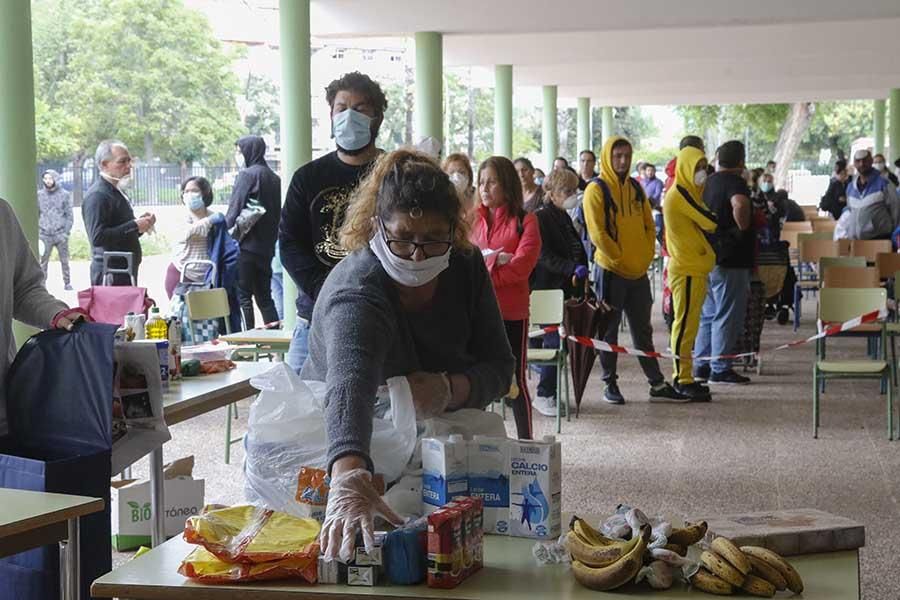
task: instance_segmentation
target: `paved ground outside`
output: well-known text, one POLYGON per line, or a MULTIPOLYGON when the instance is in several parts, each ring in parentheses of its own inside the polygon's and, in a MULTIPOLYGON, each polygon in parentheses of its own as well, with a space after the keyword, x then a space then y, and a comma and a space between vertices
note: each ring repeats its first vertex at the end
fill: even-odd
MULTIPOLYGON (((562 439, 564 461, 563 510, 604 514, 623 502, 640 507, 649 514, 691 515, 811 507, 856 519, 866 525, 867 543, 860 556, 864 599, 895 598, 900 587, 900 559, 895 545, 900 537, 900 442, 887 442, 885 427, 885 401, 875 382, 830 382, 824 398, 819 440, 811 438, 811 361, 815 350, 809 345, 766 357, 763 373, 748 386, 716 388, 710 404, 660 405, 648 403, 647 385, 634 357, 620 357, 621 388, 628 401, 624 406, 611 406, 601 401, 602 384, 595 368, 579 418, 564 424, 562 439)), ((167 460, 193 454, 196 458, 195 476, 206 480, 207 502, 236 503, 243 501, 242 449, 236 445, 231 466, 223 463, 224 409, 172 427, 173 440, 164 447, 167 460)), ((795 335, 789 327, 767 322, 763 337, 764 349, 813 333, 814 302, 807 302, 802 330, 795 335)), ((163 297, 161 275, 168 257, 149 257, 142 268, 142 280, 154 297, 163 297)), ((865 353, 864 341, 846 339, 829 343, 830 356, 859 356, 865 353)), ((666 335, 657 306, 654 310, 656 348, 666 348, 666 335)), ((537 436, 553 433, 553 421, 535 413, 537 436)), ((75 289, 87 284, 87 264, 74 265, 75 289)), ((245 429, 250 401, 241 402, 237 431, 245 429)), ((58 263, 51 264, 51 289, 60 289, 58 263)), ((147 460, 135 465, 135 476, 147 476, 147 460)), ((131 555, 116 554, 117 565, 131 555)), ((507 428, 512 435, 514 427, 508 413, 507 428)), ((669 375, 672 364, 665 362, 664 371, 669 375)), ((628 332, 622 333, 623 344, 629 341, 628 332)))

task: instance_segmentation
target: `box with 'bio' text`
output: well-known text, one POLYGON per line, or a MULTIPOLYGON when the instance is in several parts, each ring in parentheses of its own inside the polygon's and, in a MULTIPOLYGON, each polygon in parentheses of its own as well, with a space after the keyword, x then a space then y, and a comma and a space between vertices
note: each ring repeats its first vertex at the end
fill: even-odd
MULTIPOLYGON (((143 545, 149 546, 151 542, 151 526, 150 481, 126 481, 111 481, 112 546, 117 551, 129 550, 143 545)), ((201 512, 204 505, 204 481, 185 477, 164 480, 165 534, 167 538, 178 535, 183 532, 186 519, 201 512)))
POLYGON ((561 532, 561 444, 552 436, 545 436, 542 441, 514 440, 510 442, 510 499, 509 535, 541 539, 557 539, 561 532))

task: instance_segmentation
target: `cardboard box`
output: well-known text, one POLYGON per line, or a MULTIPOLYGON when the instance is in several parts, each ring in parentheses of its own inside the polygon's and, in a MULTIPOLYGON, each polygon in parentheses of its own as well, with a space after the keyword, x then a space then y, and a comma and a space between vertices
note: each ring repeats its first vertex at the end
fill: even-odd
MULTIPOLYGON (((124 480, 126 481, 111 481, 112 546, 117 551, 133 549, 143 545, 149 546, 151 542, 151 526, 150 481, 124 480)), ((165 534, 167 538, 181 534, 184 530, 185 521, 188 517, 199 514, 204 506, 205 488, 205 480, 196 480, 189 477, 177 477, 164 480, 165 534)))

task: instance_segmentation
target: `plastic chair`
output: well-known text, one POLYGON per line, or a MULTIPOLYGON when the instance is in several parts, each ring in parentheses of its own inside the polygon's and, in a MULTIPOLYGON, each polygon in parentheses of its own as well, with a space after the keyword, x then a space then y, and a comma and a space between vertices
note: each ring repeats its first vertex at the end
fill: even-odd
POLYGON ((136 286, 136 282, 133 267, 133 252, 125 252, 105 251, 102 256, 102 274, 101 281, 103 286, 111 285, 112 275, 117 274, 127 275, 130 279, 132 286, 136 286), (109 267, 110 263, 114 260, 118 261, 119 258, 125 261, 125 267, 109 267))
MULTIPOLYGON (((820 420, 820 402, 821 386, 827 379, 877 379, 881 381, 882 387, 887 389, 887 423, 889 440, 893 440, 893 387, 892 383, 893 367, 889 361, 882 359, 865 359, 829 361, 825 359, 826 337, 816 340, 816 359, 813 366, 813 437, 817 439, 820 420)), ((824 323, 840 323, 863 314, 884 308, 886 301, 886 291, 880 288, 854 289, 824 288, 821 292, 819 304, 819 320, 824 323)), ((881 348, 886 349, 886 327, 882 322, 878 332, 881 342, 881 348)))
MULTIPOLYGON (((565 338, 560 336, 559 349, 549 348, 527 349, 526 364, 530 366, 555 366, 557 370, 557 387, 556 391, 557 407, 556 415, 557 433, 561 433, 561 407, 565 407, 566 420, 570 420, 569 413, 569 377, 565 338), (565 385, 565 399, 560 393, 565 385)), ((530 323, 546 326, 562 326, 564 311, 564 295, 562 290, 536 290, 530 294, 530 323)))
POLYGON ((875 265, 879 272, 879 277, 883 280, 887 280, 893 278, 898 271, 900 271, 900 253, 889 252, 885 253, 878 253, 875 258, 875 265))
POLYGON ((874 264, 879 253, 888 253, 892 252, 892 244, 890 240, 852 240, 850 250, 851 255, 856 256, 861 256, 865 257, 868 263, 874 264))
POLYGON ((804 265, 811 264, 818 264, 823 257, 839 257, 839 245, 837 241, 800 237, 797 270, 797 282, 794 289, 794 331, 798 330, 800 323, 802 290, 817 291, 819 287, 818 274, 808 273, 817 276, 804 277, 804 265))
MULTIPOLYGON (((187 306, 191 329, 193 329, 193 321, 212 319, 223 319, 225 323, 226 333, 231 334, 229 322, 230 308, 226 290, 222 288, 214 288, 206 290, 192 290, 185 295, 185 302, 187 306)), ((235 439, 231 439, 232 418, 237 419, 238 415, 236 403, 229 403, 227 407, 225 442, 225 463, 230 465, 230 449, 232 445, 243 441, 243 436, 235 439)))

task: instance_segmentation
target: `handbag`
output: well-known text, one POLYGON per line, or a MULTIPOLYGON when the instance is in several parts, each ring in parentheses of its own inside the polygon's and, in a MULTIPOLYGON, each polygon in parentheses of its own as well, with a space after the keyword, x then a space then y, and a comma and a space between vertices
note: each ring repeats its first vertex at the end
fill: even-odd
POLYGON ((155 305, 155 301, 148 297, 146 288, 133 286, 94 286, 78 292, 78 302, 80 307, 86 311, 94 322, 122 325, 124 321, 124 317, 130 312, 147 315, 149 308, 155 305))

